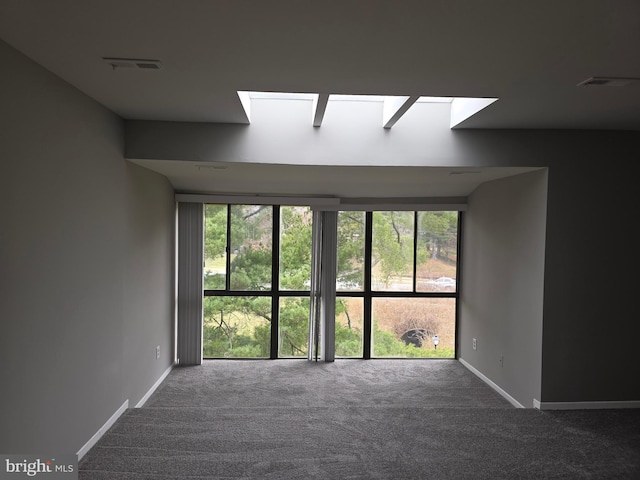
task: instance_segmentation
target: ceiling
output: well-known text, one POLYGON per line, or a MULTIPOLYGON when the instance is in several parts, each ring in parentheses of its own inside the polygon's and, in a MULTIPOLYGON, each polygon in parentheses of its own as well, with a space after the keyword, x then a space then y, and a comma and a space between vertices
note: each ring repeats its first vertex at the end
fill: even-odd
POLYGON ((640 130, 640 81, 624 87, 576 86, 589 77, 619 77, 640 79, 640 2, 636 0, 540 0, 532 3, 509 0, 406 0, 399 2, 369 0, 273 0, 269 1, 193 0, 0 0, 0 38, 123 118, 176 121, 242 123, 247 121, 236 91, 254 91, 460 97, 494 97, 500 99, 464 122, 457 128, 480 129, 575 129, 640 130), (119 57, 160 60, 162 69, 111 68, 102 57, 119 57))

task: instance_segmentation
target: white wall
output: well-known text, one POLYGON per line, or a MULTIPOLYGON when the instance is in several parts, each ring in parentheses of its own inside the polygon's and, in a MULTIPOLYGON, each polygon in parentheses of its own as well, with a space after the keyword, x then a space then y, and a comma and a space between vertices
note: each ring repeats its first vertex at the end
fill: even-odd
POLYGON ((127 238, 126 266, 123 288, 124 313, 123 320, 123 367, 126 373, 123 377, 123 388, 132 402, 131 406, 136 405, 158 378, 174 360, 174 315, 175 297, 174 288, 175 266, 173 261, 175 248, 174 240, 175 211, 176 207, 172 190, 162 176, 150 174, 148 170, 126 162, 125 167, 126 216, 127 224, 126 232, 127 238), (156 346, 160 346, 160 360, 156 359, 156 346))
POLYGON ((0 409, 2 420, 0 431, 0 452, 77 452, 127 399, 132 407, 171 364, 173 297, 173 245, 174 203, 172 190, 164 177, 128 163, 123 156, 123 123, 118 117, 0 41, 0 63, 4 68, 0 80, 0 308, 1 329, 0 342, 0 409), (155 361, 155 345, 163 347, 164 357, 155 361))
POLYGON ((474 367, 525 407, 532 407, 534 399, 539 399, 541 392, 544 259, 545 253, 547 178, 546 169, 483 184, 470 197, 467 211, 464 215, 464 230, 461 256, 462 260, 461 293, 459 305, 459 356, 474 367), (476 339, 476 351, 472 347, 472 338, 476 339))

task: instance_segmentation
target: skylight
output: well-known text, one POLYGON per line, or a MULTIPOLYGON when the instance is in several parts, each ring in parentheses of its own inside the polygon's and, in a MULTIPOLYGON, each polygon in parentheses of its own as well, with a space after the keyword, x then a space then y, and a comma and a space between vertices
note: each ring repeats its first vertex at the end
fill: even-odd
POLYGON ((431 103, 438 104, 450 104, 450 128, 453 128, 499 99, 495 98, 447 97, 421 96, 395 96, 328 94, 277 92, 259 92, 237 91, 248 120, 250 121, 251 99, 286 100, 304 100, 312 102, 312 124, 315 128, 321 126, 328 103, 336 101, 353 102, 379 102, 383 104, 383 111, 382 126, 386 129, 392 128, 399 119, 416 103, 425 104, 431 103))

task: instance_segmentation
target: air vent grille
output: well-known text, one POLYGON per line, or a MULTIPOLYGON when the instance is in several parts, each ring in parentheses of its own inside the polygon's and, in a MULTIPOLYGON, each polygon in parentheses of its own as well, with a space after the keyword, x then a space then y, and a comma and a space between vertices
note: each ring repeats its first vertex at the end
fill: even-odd
POLYGON ((145 69, 160 69, 160 67, 157 63, 139 62, 140 63, 136 63, 136 65, 138 68, 145 69))
POLYGON ((618 87, 622 87, 630 85, 636 83, 640 82, 640 79, 636 78, 612 77, 591 77, 579 83, 578 82, 578 86, 595 86, 618 87))
POLYGON ((162 64, 160 60, 144 59, 125 58, 107 57, 103 57, 103 61, 112 67, 114 70, 120 68, 134 68, 148 70, 158 70, 162 68, 162 64))

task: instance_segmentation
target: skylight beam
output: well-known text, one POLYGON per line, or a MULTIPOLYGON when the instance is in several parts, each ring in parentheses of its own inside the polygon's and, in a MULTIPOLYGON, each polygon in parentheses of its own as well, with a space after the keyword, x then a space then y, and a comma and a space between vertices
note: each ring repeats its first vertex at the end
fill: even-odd
POLYGON ((329 94, 315 94, 313 100, 312 117, 313 127, 319 127, 321 126, 326 109, 329 98, 329 94))
POLYGON ((251 124, 250 115, 250 109, 251 103, 250 92, 244 91, 237 91, 237 94, 240 100, 247 120, 247 124, 251 124))
POLYGON ((497 98, 456 98, 452 101, 451 105, 450 128, 452 129, 460 124, 464 121, 498 100, 497 98))
POLYGON ((421 96, 409 96, 407 97, 385 97, 383 107, 383 128, 390 129, 408 110, 421 96))

